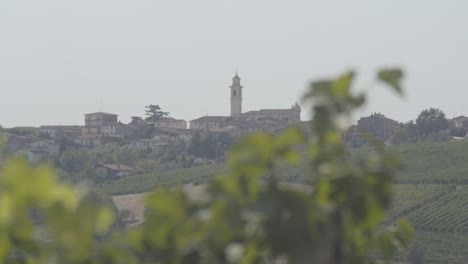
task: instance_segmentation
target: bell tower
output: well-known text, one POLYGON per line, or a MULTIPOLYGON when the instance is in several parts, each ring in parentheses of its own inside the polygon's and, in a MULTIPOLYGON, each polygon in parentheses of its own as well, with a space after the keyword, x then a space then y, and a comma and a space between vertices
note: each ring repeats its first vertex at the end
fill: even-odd
POLYGON ((242 114, 242 91, 243 87, 240 82, 240 78, 236 71, 236 75, 234 76, 232 80, 233 80, 231 87, 230 85, 231 93, 231 116, 237 116, 242 114))

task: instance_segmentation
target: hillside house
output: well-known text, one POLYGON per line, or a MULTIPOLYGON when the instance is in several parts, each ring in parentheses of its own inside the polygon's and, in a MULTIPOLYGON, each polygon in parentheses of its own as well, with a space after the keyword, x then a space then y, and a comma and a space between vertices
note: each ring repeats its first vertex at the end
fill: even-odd
POLYGON ((154 121, 154 126, 157 127, 167 128, 180 129, 187 129, 187 123, 186 121, 181 119, 167 118, 163 118, 159 120, 155 122, 154 121))
POLYGON ((5 144, 6 148, 12 151, 16 151, 25 148, 32 142, 35 140, 35 136, 24 136, 7 133, 6 133, 1 136, 3 136, 5 140, 5 144))
POLYGON ((86 137, 95 137, 93 138, 104 136, 117 136, 117 127, 119 126, 118 119, 118 115, 114 114, 107 113, 101 112, 97 112, 95 113, 85 114, 85 125, 83 129, 83 136, 86 137))
POLYGON ((250 111, 243 114, 242 115, 246 117, 265 118, 269 118, 288 123, 293 122, 297 122, 301 121, 301 110, 300 106, 296 103, 290 108, 292 109, 263 109, 255 111, 250 111))
POLYGON ((136 138, 140 129, 136 126, 131 124, 127 124, 119 123, 116 129, 116 134, 118 137, 127 138, 136 138))
POLYGON ((77 137, 81 136, 83 132, 84 127, 82 126, 40 126, 37 130, 37 135, 42 136, 46 136, 52 138, 71 137, 69 138, 77 137))
POLYGON ((153 131, 153 138, 158 139, 162 139, 166 138, 172 142, 184 141, 188 141, 192 138, 193 131, 186 129, 185 130, 179 129, 170 128, 158 127, 160 128, 155 128, 153 131))
POLYGON ((97 174, 107 176, 105 177, 114 178, 120 178, 136 173, 136 169, 130 167, 125 165, 119 164, 110 164, 100 163, 96 165, 95 170, 97 174))
POLYGON ((27 149, 21 150, 17 152, 20 156, 24 156, 30 163, 39 163, 39 162, 47 160, 47 159, 49 155, 45 150, 33 148, 31 148, 27 149))
POLYGON ((102 144, 102 142, 100 138, 88 137, 79 137, 73 139, 73 142, 81 146, 88 147, 94 147, 98 146, 102 144))
POLYGON ((55 156, 59 154, 60 152, 60 144, 57 142, 53 140, 40 140, 34 142, 29 145, 31 149, 39 149, 45 151, 48 155, 53 156, 55 156))
POLYGON ((393 120, 386 117, 382 114, 378 113, 374 113, 369 116, 359 119, 357 123, 357 131, 362 132, 369 133, 373 135, 377 138, 384 141, 386 140, 397 131, 400 129, 399 123, 393 120))
POLYGON ((468 128, 468 117, 463 116, 459 116, 449 120, 449 126, 452 128, 459 128, 463 127, 468 128))
POLYGON ((155 153, 161 153, 168 149, 169 145, 169 141, 167 140, 153 139, 136 139, 138 140, 133 140, 130 142, 130 146, 134 149, 141 150, 146 150, 150 149, 155 153))
POLYGON ((229 122, 231 118, 232 117, 224 116, 205 116, 191 121, 190 124, 190 129, 195 130, 205 130, 215 132, 222 132, 231 130, 233 127, 229 122))

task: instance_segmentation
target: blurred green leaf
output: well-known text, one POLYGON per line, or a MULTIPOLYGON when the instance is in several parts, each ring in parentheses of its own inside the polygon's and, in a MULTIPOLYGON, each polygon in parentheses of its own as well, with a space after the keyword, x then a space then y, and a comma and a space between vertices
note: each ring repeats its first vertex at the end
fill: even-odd
POLYGON ((381 69, 377 74, 377 78, 381 81, 388 85, 396 91, 399 95, 403 95, 403 90, 401 84, 402 79, 404 75, 402 70, 398 69, 381 69))
POLYGON ((348 97, 350 93, 350 89, 352 82, 354 78, 354 72, 349 72, 344 74, 330 84, 334 92, 334 96, 343 97, 348 97))

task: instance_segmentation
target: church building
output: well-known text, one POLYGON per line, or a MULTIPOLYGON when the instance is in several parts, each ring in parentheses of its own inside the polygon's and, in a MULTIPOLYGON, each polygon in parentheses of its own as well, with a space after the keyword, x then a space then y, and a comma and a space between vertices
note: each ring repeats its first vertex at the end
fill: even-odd
POLYGON ((235 75, 232 79, 232 84, 230 87, 230 116, 206 116, 190 121, 190 129, 199 130, 204 130, 216 132, 243 131, 273 130, 273 129, 286 126, 292 123, 296 123, 301 121, 301 107, 296 103, 289 109, 262 109, 254 111, 242 112, 243 89, 244 88, 241 84, 241 79, 237 73, 235 75))

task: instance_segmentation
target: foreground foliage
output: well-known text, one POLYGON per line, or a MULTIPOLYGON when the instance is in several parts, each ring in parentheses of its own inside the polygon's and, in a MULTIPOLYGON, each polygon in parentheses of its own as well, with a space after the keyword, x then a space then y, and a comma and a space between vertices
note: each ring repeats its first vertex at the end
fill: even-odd
MULTIPOLYGON (((305 102, 311 105, 313 117, 312 126, 314 137, 309 138, 294 127, 277 137, 264 133, 257 133, 242 139, 232 150, 228 164, 228 172, 215 178, 210 184, 206 197, 200 201, 192 201, 181 191, 159 190, 149 195, 146 201, 147 211, 145 224, 122 233, 116 233, 109 239, 105 239, 112 222, 111 210, 93 205, 80 197, 79 193, 55 181, 52 172, 44 167, 33 168, 19 160, 8 161, 2 167, 0 180, 0 258, 3 262, 56 263, 266 263, 371 263, 375 254, 387 260, 400 248, 406 246, 413 233, 412 228, 404 221, 393 227, 380 231, 378 227, 390 205, 393 177, 399 166, 398 158, 384 150, 383 145, 375 142, 373 150, 354 163, 350 161, 341 137, 340 122, 349 118, 351 113, 366 101, 363 95, 353 95, 350 88, 355 75, 351 72, 334 79, 314 82, 305 97, 305 102), (307 145, 307 156, 313 188, 309 191, 291 189, 278 184, 278 171, 286 165, 299 164, 304 145, 307 145), (36 226, 46 230, 47 238, 40 239, 33 234, 36 226)), ((402 74, 399 70, 380 71, 377 78, 401 93, 400 80, 402 74)))

